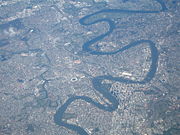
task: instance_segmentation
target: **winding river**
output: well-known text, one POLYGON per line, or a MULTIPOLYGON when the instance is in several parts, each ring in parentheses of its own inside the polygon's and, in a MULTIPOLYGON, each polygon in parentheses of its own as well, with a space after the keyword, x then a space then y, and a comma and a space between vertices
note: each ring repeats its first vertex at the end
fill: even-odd
POLYGON ((158 57, 158 51, 154 43, 150 40, 139 40, 131 43, 117 50, 108 52, 104 52, 91 49, 91 46, 101 40, 108 36, 112 33, 115 28, 115 24, 112 20, 105 16, 101 16, 103 17, 101 18, 96 17, 101 14, 112 14, 116 13, 125 14, 158 14, 158 13, 166 11, 167 9, 165 5, 162 0, 156 0, 162 8, 159 10, 152 11, 138 10, 132 10, 110 9, 105 9, 86 16, 82 18, 79 20, 80 24, 85 26, 92 25, 97 23, 104 22, 108 23, 109 27, 108 31, 107 32, 88 41, 83 44, 82 49, 84 51, 90 53, 88 54, 97 55, 111 55, 115 54, 120 53, 129 49, 143 44, 144 45, 148 45, 151 51, 151 65, 149 70, 147 74, 143 80, 142 81, 138 81, 127 79, 120 77, 114 77, 110 75, 98 76, 92 78, 92 84, 95 90, 102 94, 103 97, 109 101, 109 103, 102 104, 93 100, 93 99, 87 96, 74 96, 69 98, 63 105, 59 107, 54 116, 54 122, 58 125, 66 128, 76 132, 77 133, 81 135, 88 135, 88 134, 82 127, 72 124, 70 124, 62 120, 63 119, 63 115, 70 104, 74 102, 76 100, 82 100, 91 104, 102 110, 106 111, 111 112, 115 111, 118 107, 119 103, 118 101, 102 83, 102 81, 106 79, 107 80, 117 81, 122 83, 126 83, 131 84, 129 83, 138 84, 143 84, 147 83, 152 80, 155 74, 157 69, 158 57), (94 18, 96 19, 91 19, 94 18))

